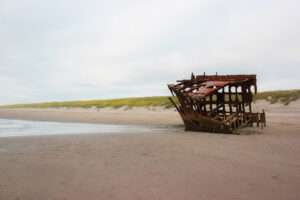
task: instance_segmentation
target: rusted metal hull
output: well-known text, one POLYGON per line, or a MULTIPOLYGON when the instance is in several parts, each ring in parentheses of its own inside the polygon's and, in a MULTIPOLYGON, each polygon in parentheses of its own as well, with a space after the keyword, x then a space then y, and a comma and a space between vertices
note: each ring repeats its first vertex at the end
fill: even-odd
POLYGON ((170 98, 171 101, 179 113, 185 125, 185 129, 188 131, 200 131, 222 133, 238 133, 237 129, 249 126, 253 126, 254 122, 258 126, 266 126, 266 120, 264 111, 261 113, 253 113, 251 108, 252 98, 251 86, 255 93, 257 92, 256 81, 256 75, 231 75, 221 76, 217 75, 209 76, 204 75, 195 77, 192 73, 191 79, 176 81, 180 83, 175 85, 173 84, 168 85, 169 88, 172 94, 177 96, 178 100, 178 105, 170 98))

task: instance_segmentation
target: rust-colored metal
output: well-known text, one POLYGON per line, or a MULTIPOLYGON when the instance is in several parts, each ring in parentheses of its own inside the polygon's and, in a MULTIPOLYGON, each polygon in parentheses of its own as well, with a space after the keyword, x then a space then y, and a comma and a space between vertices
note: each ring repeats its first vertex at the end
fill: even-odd
POLYGON ((249 126, 253 126, 254 122, 258 126, 266 126, 266 120, 264 110, 260 113, 253 113, 251 107, 252 100, 253 96, 252 91, 257 94, 256 75, 204 75, 206 74, 196 76, 192 73, 191 79, 183 80, 178 80, 176 84, 167 84, 173 96, 176 95, 179 103, 177 104, 170 98, 170 100, 179 113, 185 125, 185 129, 188 131, 203 131, 225 133, 238 133, 237 129, 249 126))

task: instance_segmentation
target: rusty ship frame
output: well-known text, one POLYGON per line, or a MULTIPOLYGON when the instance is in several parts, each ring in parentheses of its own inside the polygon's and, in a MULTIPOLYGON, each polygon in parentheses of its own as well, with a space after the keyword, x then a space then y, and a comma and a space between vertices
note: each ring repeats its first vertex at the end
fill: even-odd
POLYGON ((168 87, 174 97, 175 94, 178 99, 178 103, 175 103, 172 98, 169 98, 179 113, 184 123, 186 131, 200 131, 222 133, 227 133, 238 134, 240 128, 249 126, 251 127, 255 124, 262 127, 266 126, 266 119, 264 110, 260 113, 253 113, 251 105, 253 98, 253 92, 257 94, 256 75, 204 75, 206 74, 194 76, 192 72, 191 79, 182 80, 178 80, 176 84, 168 84, 168 87))

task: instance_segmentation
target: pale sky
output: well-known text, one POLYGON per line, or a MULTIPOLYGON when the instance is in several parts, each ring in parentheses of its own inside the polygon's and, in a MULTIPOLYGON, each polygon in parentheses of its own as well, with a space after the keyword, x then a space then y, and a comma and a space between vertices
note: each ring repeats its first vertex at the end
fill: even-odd
POLYGON ((171 0, 126 0, 93 1, 85 0, 0 0, 0 105, 7 104, 75 100, 86 100, 144 96, 171 95, 165 84, 174 83, 179 79, 189 78, 191 73, 222 74, 257 74, 259 91, 300 88, 300 0, 185 0, 181 1, 171 0))

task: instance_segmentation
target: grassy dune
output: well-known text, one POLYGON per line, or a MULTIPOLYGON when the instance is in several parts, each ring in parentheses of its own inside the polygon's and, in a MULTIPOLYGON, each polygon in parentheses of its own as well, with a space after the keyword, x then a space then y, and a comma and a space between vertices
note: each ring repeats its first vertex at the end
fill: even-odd
MULTIPOLYGON (((79 101, 52 102, 45 103, 25 104, 18 104, 14 105, 0 106, 0 108, 46 108, 73 107, 92 108, 90 107, 98 108, 102 108, 109 107, 113 108, 126 107, 130 108, 135 107, 161 107, 170 108, 173 106, 169 100, 167 96, 159 96, 155 97, 147 97, 127 98, 104 100, 79 101)), ((284 105, 288 105, 291 101, 294 101, 300 98, 300 90, 285 90, 281 91, 277 91, 261 92, 254 96, 254 101, 260 99, 264 99, 272 103, 280 102, 284 104, 284 105)), ((176 97, 172 97, 175 102, 177 102, 176 97)))
MULTIPOLYGON (((53 107, 57 108, 62 107, 74 107, 91 108, 89 107, 103 108, 108 107, 117 108, 125 106, 129 108, 136 107, 163 107, 168 108, 172 107, 172 105, 168 98, 168 96, 158 96, 156 97, 148 97, 126 98, 117 99, 101 100, 79 101, 75 101, 53 102, 44 103, 26 104, 18 104, 14 105, 0 106, 0 108, 49 108, 53 107)), ((176 99, 173 96, 174 100, 176 99)))
POLYGON ((268 101, 273 104, 274 103, 280 102, 284 104, 284 105, 288 105, 290 102, 295 101, 300 98, 300 89, 296 90, 285 90, 271 91, 258 93, 258 94, 254 96, 254 101, 260 99, 264 99, 268 101))

